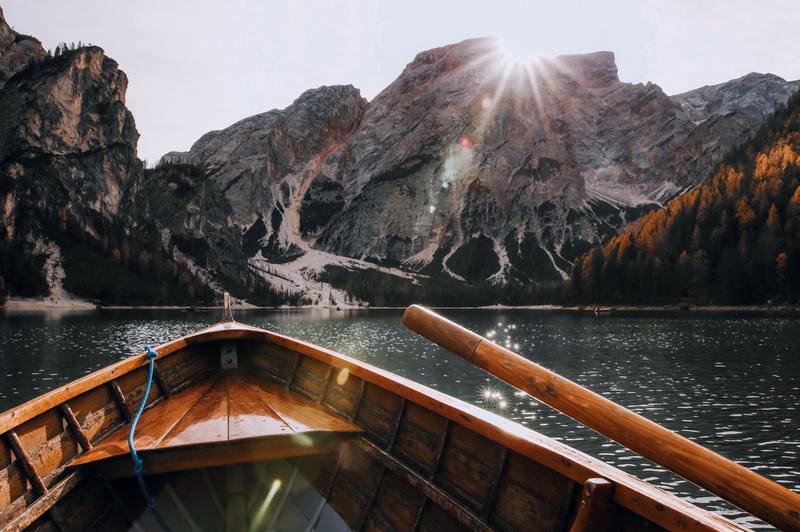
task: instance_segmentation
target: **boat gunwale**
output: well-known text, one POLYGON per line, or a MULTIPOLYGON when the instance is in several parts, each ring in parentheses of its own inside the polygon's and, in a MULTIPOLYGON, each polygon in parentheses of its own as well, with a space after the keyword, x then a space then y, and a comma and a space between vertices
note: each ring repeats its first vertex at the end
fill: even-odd
MULTIPOLYGON (((323 347, 267 330, 236 322, 222 322, 156 346, 157 361, 192 345, 223 340, 253 340, 270 342, 325 363, 339 370, 347 368, 350 374, 434 412, 578 483, 600 476, 615 484, 613 500, 621 506, 667 529, 744 530, 740 526, 722 516, 714 514, 606 463, 545 435, 479 407, 364 362, 323 347)), ((0 414, 0 435, 67 401, 147 365, 148 361, 146 352, 140 352, 52 390, 0 414)))

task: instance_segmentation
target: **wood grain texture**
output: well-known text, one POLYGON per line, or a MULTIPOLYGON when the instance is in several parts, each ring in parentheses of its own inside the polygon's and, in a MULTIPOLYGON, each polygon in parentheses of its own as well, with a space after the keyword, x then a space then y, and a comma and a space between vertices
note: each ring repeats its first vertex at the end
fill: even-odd
POLYGON ((541 530, 564 530, 569 522, 569 515, 574 497, 579 487, 576 483, 539 464, 516 453, 508 453, 503 475, 498 484, 496 498, 489 516, 490 523, 503 530, 520 530, 532 526, 541 530))
POLYGON ((132 418, 131 408, 124 393, 115 379, 108 382, 109 387, 112 392, 112 395, 126 422, 130 422, 132 418))
POLYGON ((61 404, 59 408, 62 414, 67 422, 75 437, 78 441, 83 451, 87 451, 92 448, 92 445, 83 429, 77 419, 77 418, 67 402, 61 404))
POLYGON ((641 416, 456 324, 427 309, 415 305, 406 310, 403 319, 406 326, 504 381, 530 394, 541 401, 636 452, 783 530, 800 530, 800 495, 726 458, 641 416))
POLYGON ((38 472, 31 461, 22 445, 19 437, 15 431, 10 431, 5 434, 6 441, 14 454, 19 465, 30 483, 40 496, 47 492, 47 488, 38 472))
POLYGON ((462 505, 446 492, 441 489, 374 444, 363 440, 357 443, 360 450, 382 464, 385 468, 401 478, 413 489, 417 490, 434 503, 423 509, 421 522, 426 522, 425 514, 429 511, 438 516, 437 509, 450 515, 445 519, 435 519, 449 523, 445 530, 472 530, 483 531, 491 529, 477 515, 462 505))
MULTIPOLYGON (((330 453, 338 450, 344 441, 357 437, 356 433, 339 433, 321 430, 305 432, 299 441, 296 434, 283 434, 265 438, 250 438, 238 440, 217 442, 196 446, 182 446, 143 450, 140 454, 144 462, 144 472, 148 475, 215 467, 233 464, 238 464, 330 453)), ((128 478, 133 474, 129 457, 122 455, 98 462, 93 466, 105 478, 128 478)))
POLYGON ((3 528, 3 532, 18 532, 26 529, 34 522, 42 516, 52 508, 56 502, 73 489, 83 480, 83 472, 73 472, 56 484, 43 496, 38 498, 3 528))
MULTIPOLYGON (((357 433, 362 430, 350 422, 327 413, 314 401, 290 391, 275 381, 233 370, 212 374, 175 393, 168 399, 145 410, 137 426, 134 441, 138 451, 147 455, 174 447, 199 446, 250 439, 262 439, 280 436, 292 436, 296 445, 310 445, 302 435, 306 433, 327 431, 332 432, 357 433)), ((71 468, 123 455, 129 452, 127 441, 129 424, 122 426, 71 463, 71 468)), ((198 456, 207 457, 202 452, 198 456)))
MULTIPOLYGON (((220 341, 238 341, 240 345, 262 343, 267 350, 279 351, 289 356, 286 366, 292 372, 292 360, 299 361, 300 355, 312 358, 331 367, 334 374, 346 368, 351 378, 356 377, 365 383, 355 418, 371 437, 382 433, 376 441, 386 445, 397 417, 398 410, 405 402, 419 405, 524 457, 555 473, 581 484, 589 478, 603 476, 616 484, 614 500, 620 511, 635 514, 665 528, 689 530, 739 530, 736 526, 723 518, 711 514, 567 446, 479 408, 365 363, 326 349, 292 338, 238 323, 226 323, 213 326, 157 347, 159 366, 169 384, 191 382, 199 372, 210 371, 215 359, 206 355, 216 353, 220 341)), ((94 443, 121 422, 110 392, 104 384, 122 375, 145 366, 148 358, 141 353, 56 389, 0 415, 0 433, 6 432, 70 399, 77 418, 94 443)), ((437 525, 442 530, 447 530, 448 514, 435 504, 429 503, 418 513, 417 524, 421 530, 437 525)), ((17 489, 0 481, 0 499, 5 488, 13 490, 5 495, 14 501, 30 501, 29 493, 20 494, 17 489)), ((6 466, 9 480, 22 476, 14 462, 6 466)), ((1 509, 3 514, 13 510, 13 502, 1 509)))
POLYGON ((569 532, 606 532, 611 529, 612 521, 612 510, 613 484, 602 478, 587 479, 584 484, 577 514, 569 532))
POLYGON ((440 454, 441 444, 447 428, 447 420, 440 416, 426 409, 414 404, 410 404, 405 408, 392 448, 392 453, 400 456, 416 470, 424 476, 432 476, 437 464, 437 459, 440 454))

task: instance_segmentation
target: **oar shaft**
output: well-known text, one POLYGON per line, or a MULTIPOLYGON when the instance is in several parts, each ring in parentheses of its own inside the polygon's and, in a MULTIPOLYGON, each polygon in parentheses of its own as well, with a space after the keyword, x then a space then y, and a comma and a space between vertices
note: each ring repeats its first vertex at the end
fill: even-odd
POLYGON ((446 319, 423 307, 413 305, 405 311, 403 322, 408 328, 587 426, 732 503, 746 511, 783 530, 800 530, 800 495, 684 437, 502 347, 446 319))

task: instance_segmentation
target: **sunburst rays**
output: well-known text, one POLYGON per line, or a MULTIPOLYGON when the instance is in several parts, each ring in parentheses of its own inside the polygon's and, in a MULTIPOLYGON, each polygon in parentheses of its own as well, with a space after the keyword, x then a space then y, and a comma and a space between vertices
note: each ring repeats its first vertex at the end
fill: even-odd
POLYGON ((560 86, 565 80, 578 79, 567 63, 539 55, 528 57, 513 56, 500 39, 480 39, 464 43, 458 48, 453 48, 447 60, 453 65, 438 77, 437 84, 448 87, 448 91, 456 92, 466 89, 473 99, 471 108, 457 110, 467 113, 457 119, 462 124, 446 148, 438 182, 432 182, 424 208, 418 213, 415 222, 418 234, 433 235, 436 231, 434 217, 441 211, 439 203, 443 199, 442 192, 449 193, 454 185, 467 182, 474 169, 474 153, 495 148, 488 145, 488 137, 505 141, 507 132, 498 129, 505 127, 498 118, 502 113, 508 115, 525 130, 536 129, 547 135, 552 131, 550 117, 552 110, 565 104, 560 86))

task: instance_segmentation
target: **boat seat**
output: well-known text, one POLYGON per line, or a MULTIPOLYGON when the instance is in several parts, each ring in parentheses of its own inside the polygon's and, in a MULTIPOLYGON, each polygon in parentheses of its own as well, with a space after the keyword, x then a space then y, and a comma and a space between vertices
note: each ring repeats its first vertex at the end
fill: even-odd
MULTIPOLYGON (((278 382, 236 370, 223 370, 209 376, 173 394, 167 399, 144 411, 136 427, 134 442, 137 451, 144 461, 144 473, 148 474, 329 452, 336 450, 343 439, 358 434, 362 429, 352 423, 328 413, 316 402, 290 390, 278 382)), ((127 440, 130 427, 129 422, 115 430, 70 464, 72 468, 90 465, 98 467, 102 475, 110 478, 134 475, 127 440)))

